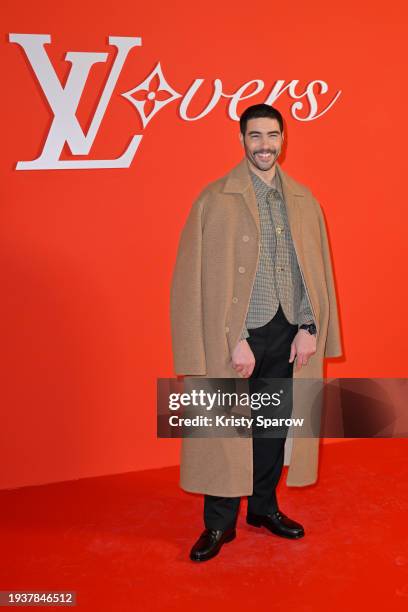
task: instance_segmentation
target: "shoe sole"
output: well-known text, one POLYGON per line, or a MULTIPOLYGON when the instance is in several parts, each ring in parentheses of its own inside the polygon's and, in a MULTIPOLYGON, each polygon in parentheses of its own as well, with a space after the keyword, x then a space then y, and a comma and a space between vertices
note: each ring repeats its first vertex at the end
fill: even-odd
POLYGON ((229 536, 224 541, 220 548, 215 553, 208 557, 202 558, 194 558, 190 556, 190 560, 194 562, 200 562, 198 563, 204 562, 210 560, 216 556, 218 555, 221 550, 223 545, 232 541, 236 538, 236 534, 235 532, 229 536))
POLYGON ((265 527, 265 529, 271 533, 279 537, 283 537, 287 539, 299 539, 303 537, 304 537, 305 533, 304 532, 299 534, 293 535, 287 535, 273 531, 267 527, 262 524, 262 522, 255 521, 249 520, 247 518, 246 522, 250 525, 258 528, 265 527))

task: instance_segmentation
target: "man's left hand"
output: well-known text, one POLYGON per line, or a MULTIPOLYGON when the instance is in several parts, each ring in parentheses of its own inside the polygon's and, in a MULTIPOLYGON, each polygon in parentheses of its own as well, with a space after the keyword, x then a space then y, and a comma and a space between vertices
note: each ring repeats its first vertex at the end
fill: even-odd
POLYGON ((293 341, 292 340, 289 362, 293 362, 296 356, 296 369, 300 370, 303 365, 307 365, 309 359, 316 351, 316 335, 312 335, 306 329, 299 329, 293 341))

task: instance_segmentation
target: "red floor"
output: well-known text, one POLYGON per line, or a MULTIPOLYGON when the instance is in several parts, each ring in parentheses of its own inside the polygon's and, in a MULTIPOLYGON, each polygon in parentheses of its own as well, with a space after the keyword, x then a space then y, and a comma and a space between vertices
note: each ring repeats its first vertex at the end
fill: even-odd
POLYGON ((324 446, 323 450, 319 484, 305 489, 288 489, 281 480, 279 496, 281 510, 305 525, 306 537, 298 541, 288 541, 247 526, 244 521, 245 501, 241 506, 237 540, 224 546, 218 557, 204 564, 194 564, 188 560, 189 548, 202 529, 200 496, 183 493, 177 486, 178 469, 171 468, 0 492, 1 543, 0 590, 76 590, 78 603, 75 609, 103 612, 190 610, 194 611, 243 610, 309 612, 347 610, 408 610, 408 461, 406 440, 360 440, 324 446))

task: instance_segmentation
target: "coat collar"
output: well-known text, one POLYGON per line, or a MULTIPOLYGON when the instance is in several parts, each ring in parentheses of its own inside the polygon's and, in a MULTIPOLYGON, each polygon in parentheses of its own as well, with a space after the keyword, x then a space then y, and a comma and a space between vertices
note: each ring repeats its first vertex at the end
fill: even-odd
MULTIPOLYGON (((260 235, 260 227, 258 207, 248 164, 245 157, 227 174, 223 192, 226 193, 241 193, 253 217, 260 235)), ((278 163, 276 163, 276 170, 281 181, 292 237, 295 243, 300 241, 300 224, 297 197, 305 195, 303 189, 290 177, 283 171, 278 163)))

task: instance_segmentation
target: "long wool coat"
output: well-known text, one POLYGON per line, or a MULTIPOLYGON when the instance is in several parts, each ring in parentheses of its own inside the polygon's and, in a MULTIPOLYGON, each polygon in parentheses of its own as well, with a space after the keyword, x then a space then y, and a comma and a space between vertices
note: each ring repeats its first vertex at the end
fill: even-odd
MULTIPOLYGON (((245 320, 257 268, 260 248, 260 228, 257 203, 246 157, 225 176, 209 184, 195 201, 182 231, 172 280, 170 306, 174 367, 176 374, 212 378, 243 378, 232 368, 231 353, 239 340, 245 320)), ((342 352, 336 298, 327 233, 321 208, 309 189, 288 176, 277 163, 277 171, 281 179, 292 237, 317 327, 317 350, 306 365, 294 371, 294 378, 316 379, 323 378, 323 358, 340 356, 342 352)), ((252 495, 253 489, 252 438, 183 438, 181 458, 181 487, 187 491, 220 496, 237 496, 252 495)), ((317 478, 319 438, 295 438, 286 440, 291 447, 287 484, 292 487, 313 484, 317 478)), ((293 416, 296 416, 296 402, 301 403, 294 390, 293 416)), ((308 400, 302 390, 302 401, 308 400)))

